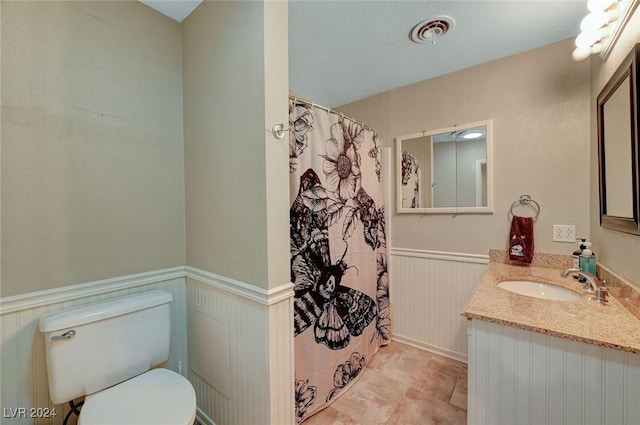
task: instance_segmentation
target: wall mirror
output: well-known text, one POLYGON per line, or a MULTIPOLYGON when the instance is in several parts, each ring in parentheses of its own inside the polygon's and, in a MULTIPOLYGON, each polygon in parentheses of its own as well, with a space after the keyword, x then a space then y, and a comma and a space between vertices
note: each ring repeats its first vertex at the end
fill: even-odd
POLYGON ((600 196, 600 222, 602 227, 624 232, 640 235, 640 168, 638 132, 640 123, 638 107, 638 75, 640 60, 640 42, 632 50, 599 94, 597 100, 597 118, 600 196))
POLYGON ((396 192, 398 213, 493 213, 493 207, 492 120, 488 120, 468 124, 400 136, 396 138, 396 192))

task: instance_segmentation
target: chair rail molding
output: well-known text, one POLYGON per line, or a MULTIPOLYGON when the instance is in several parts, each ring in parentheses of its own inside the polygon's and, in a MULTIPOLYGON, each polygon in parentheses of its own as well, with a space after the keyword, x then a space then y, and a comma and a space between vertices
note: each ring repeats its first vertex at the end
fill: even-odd
POLYGON ((162 269, 105 279, 34 292, 12 296, 0 298, 0 315, 31 309, 61 302, 65 302, 124 289, 132 288, 185 277, 185 266, 162 269))
POLYGON ((280 302, 288 298, 293 297, 293 283, 288 282, 271 289, 265 289, 252 284, 247 283, 210 272, 189 266, 185 266, 185 275, 186 277, 207 285, 213 286, 224 291, 249 299, 260 304, 269 306, 280 302))

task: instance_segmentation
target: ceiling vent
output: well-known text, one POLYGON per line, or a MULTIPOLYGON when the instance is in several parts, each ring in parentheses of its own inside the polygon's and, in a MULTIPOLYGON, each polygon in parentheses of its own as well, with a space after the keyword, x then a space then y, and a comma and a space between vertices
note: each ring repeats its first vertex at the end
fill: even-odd
POLYGON ((454 28, 455 23, 453 19, 447 16, 438 16, 440 17, 431 18, 424 20, 415 25, 411 31, 410 38, 413 42, 422 44, 429 43, 435 44, 437 39, 443 36, 454 28))

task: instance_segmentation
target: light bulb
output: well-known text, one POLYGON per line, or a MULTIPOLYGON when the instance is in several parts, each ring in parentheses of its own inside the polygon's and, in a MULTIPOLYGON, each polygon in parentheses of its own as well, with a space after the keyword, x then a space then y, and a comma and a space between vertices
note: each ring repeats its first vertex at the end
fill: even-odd
POLYGON ((599 54, 602 50, 602 43, 599 42, 590 47, 576 47, 573 51, 571 55, 573 60, 577 62, 583 61, 588 58, 592 54, 599 54))
POLYGON ((580 31, 585 32, 594 31, 606 25, 609 21, 609 14, 603 11, 599 11, 595 12, 591 12, 583 19, 580 24, 580 31))
POLYGON ((599 29, 615 21, 619 18, 620 14, 620 10, 617 8, 607 11, 595 11, 590 13, 581 21, 580 26, 581 31, 585 32, 599 29))
POLYGON ((589 0, 587 4, 587 6, 588 10, 592 12, 597 11, 604 11, 608 9, 618 1, 616 0, 589 0))
POLYGON ((588 32, 583 32, 579 34, 576 38, 575 43, 576 47, 581 48, 589 48, 595 43, 600 40, 600 33, 597 31, 592 31, 588 32))
POLYGON ((609 36, 610 30, 607 26, 598 30, 585 32, 580 33, 576 38, 575 43, 576 47, 589 47, 605 38, 609 36))
POLYGON ((573 51, 571 55, 573 60, 577 62, 583 61, 584 60, 588 58, 591 54, 591 47, 576 47, 573 51))

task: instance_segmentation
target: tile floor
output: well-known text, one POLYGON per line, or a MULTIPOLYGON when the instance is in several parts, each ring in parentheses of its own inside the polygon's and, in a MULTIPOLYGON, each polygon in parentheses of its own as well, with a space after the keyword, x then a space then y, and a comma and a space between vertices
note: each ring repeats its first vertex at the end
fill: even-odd
POLYGON ((453 360, 395 341, 381 348, 368 365, 364 373, 351 389, 344 394, 330 406, 304 421, 302 425, 451 425, 466 424, 467 380, 467 368, 466 364, 453 360))

